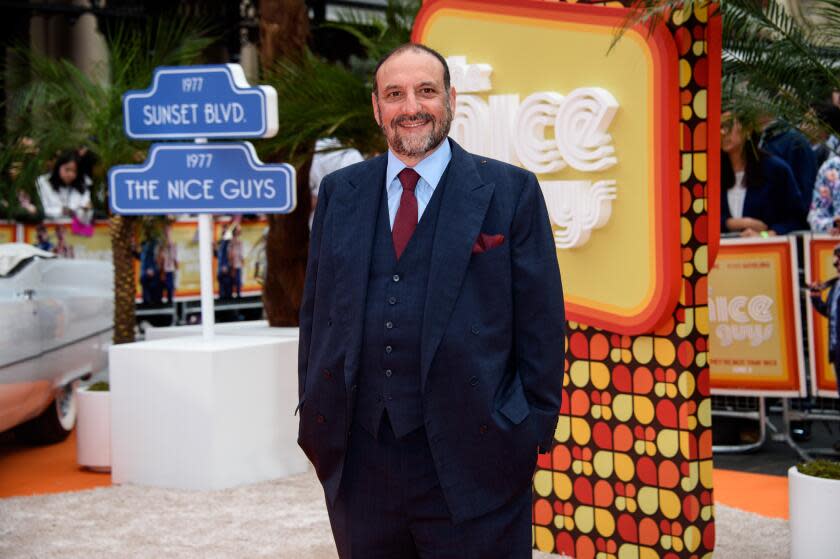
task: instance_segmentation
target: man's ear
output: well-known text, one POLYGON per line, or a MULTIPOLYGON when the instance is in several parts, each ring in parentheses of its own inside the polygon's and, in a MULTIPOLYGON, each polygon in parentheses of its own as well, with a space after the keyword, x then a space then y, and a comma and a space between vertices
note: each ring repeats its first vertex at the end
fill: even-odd
POLYGON ((377 125, 381 127, 381 122, 378 105, 376 93, 374 91, 371 95, 371 99, 374 116, 377 125))
POLYGON ((457 98, 456 90, 454 86, 450 86, 449 96, 451 108, 452 113, 454 114, 456 109, 456 96, 457 98))

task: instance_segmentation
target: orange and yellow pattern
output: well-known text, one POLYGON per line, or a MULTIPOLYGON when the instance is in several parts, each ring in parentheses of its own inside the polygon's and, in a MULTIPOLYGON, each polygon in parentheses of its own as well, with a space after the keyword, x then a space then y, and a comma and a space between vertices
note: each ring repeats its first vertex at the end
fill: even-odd
MULTIPOLYGON (((669 14, 666 22, 651 34, 639 27, 626 35, 663 42, 647 56, 632 60, 638 81, 653 73, 663 78, 664 104, 649 97, 642 103, 633 102, 633 91, 614 79, 628 68, 615 65, 622 56, 604 49, 567 48, 568 36, 588 17, 594 34, 607 19, 622 23, 629 15, 621 2, 585 2, 489 0, 432 0, 425 2, 415 24, 413 39, 440 49, 446 55, 467 55, 479 62, 492 63, 497 92, 496 69, 504 66, 503 76, 521 75, 514 91, 530 92, 553 87, 559 92, 580 86, 576 79, 617 92, 622 112, 616 118, 616 149, 624 157, 641 147, 645 157, 652 153, 651 177, 665 177, 664 189, 655 193, 665 212, 646 214, 664 219, 657 237, 615 252, 628 239, 618 233, 634 216, 619 215, 627 198, 617 197, 615 218, 586 247, 558 252, 570 306, 563 401, 552 453, 540 456, 534 479, 533 535, 535 549, 581 559, 711 559, 715 538, 712 486, 711 400, 708 361, 708 278, 711 248, 716 248, 717 178, 713 172, 719 148, 720 26, 714 4, 696 5, 669 14), (623 265, 617 276, 630 283, 635 267, 621 259, 648 254, 647 243, 656 243, 655 256, 667 261, 670 240, 674 242, 674 266, 663 265, 647 286, 661 280, 664 291, 643 323, 603 320, 610 304, 622 304, 627 290, 615 289, 598 309, 574 304, 586 289, 600 289, 616 279, 599 272, 598 242, 613 249, 613 257, 623 265), (619 135, 634 123, 647 118, 660 118, 673 135, 639 136, 628 146, 619 135), (523 47, 548 28, 554 34, 553 65, 538 64, 538 76, 534 77, 533 60, 545 60, 545 48, 533 55, 523 47), (511 29, 496 33, 491 41, 479 41, 480 28, 506 20, 511 29), (578 68, 584 58, 583 76, 559 68, 578 68), (569 269, 586 267, 577 282, 569 269), (465 25, 465 13, 473 11, 474 26, 465 25), (503 63, 515 57, 520 65, 514 69, 503 63), (669 94, 676 101, 673 113, 668 110, 669 94), (674 285, 674 298, 667 297, 667 285, 674 285), (447 33, 454 21, 459 25, 457 33, 447 33), (668 165, 678 171, 669 176, 668 165)), ((645 186, 625 179, 624 183, 636 197, 645 186)), ((501 79, 497 89, 504 93, 511 91, 501 79)), ((642 219, 635 231, 645 230, 650 224, 642 219)))

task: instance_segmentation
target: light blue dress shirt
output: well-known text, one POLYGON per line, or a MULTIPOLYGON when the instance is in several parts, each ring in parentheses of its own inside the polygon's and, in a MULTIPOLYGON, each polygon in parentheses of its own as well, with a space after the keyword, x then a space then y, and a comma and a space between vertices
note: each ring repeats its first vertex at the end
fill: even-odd
MULTIPOLYGON (((418 205, 418 221, 419 221, 433 194, 451 158, 451 148, 447 138, 438 148, 414 167, 420 178, 415 188, 415 194, 418 205)), ((392 230, 403 189, 397 175, 407 166, 394 155, 389 148, 386 175, 386 189, 388 204, 390 225, 392 230)))

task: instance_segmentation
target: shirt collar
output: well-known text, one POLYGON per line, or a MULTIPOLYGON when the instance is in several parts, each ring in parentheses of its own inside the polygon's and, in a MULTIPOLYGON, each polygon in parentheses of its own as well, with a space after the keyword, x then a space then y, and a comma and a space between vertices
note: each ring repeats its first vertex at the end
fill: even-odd
MULTIPOLYGON (((431 186, 433 191, 439 182, 451 158, 451 149, 448 138, 430 154, 417 164, 414 168, 423 180, 431 186)), ((399 173, 407 167, 389 148, 386 175, 386 188, 390 186, 399 173)))

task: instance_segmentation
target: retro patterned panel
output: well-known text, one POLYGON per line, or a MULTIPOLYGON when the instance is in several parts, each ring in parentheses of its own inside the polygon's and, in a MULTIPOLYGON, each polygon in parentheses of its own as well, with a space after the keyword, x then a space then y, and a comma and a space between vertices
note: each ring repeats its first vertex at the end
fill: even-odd
MULTIPOLYGON (((710 20, 712 5, 671 14, 665 26, 676 47, 675 61, 659 60, 677 67, 679 104, 679 176, 668 186, 680 202, 672 217, 679 239, 679 300, 644 334, 603 330, 586 324, 584 319, 568 324, 566 372, 563 403, 552 453, 540 457, 534 480, 534 548, 580 559, 643 559, 712 558, 715 536, 712 488, 712 434, 707 342, 709 327, 707 304, 710 236, 716 235, 708 216, 717 214, 712 152, 719 150, 719 95, 709 94, 719 88, 719 63, 709 60, 720 53, 720 23, 710 20)), ((558 2, 489 0, 479 3, 496 16, 503 5, 529 10, 556 4, 559 12, 566 6, 558 2)), ((431 12, 446 4, 463 8, 468 2, 433 0, 425 2, 414 33, 415 40, 422 38, 431 12)), ((621 3, 585 3, 615 14, 621 3)))
POLYGON ((709 9, 699 9, 692 13, 676 12, 667 24, 676 41, 679 59, 681 119, 680 234, 682 265, 682 288, 678 308, 649 336, 624 336, 570 323, 565 400, 556 436, 557 445, 551 455, 541 457, 535 479, 534 532, 535 548, 583 559, 591 557, 629 559, 711 558, 714 545, 711 414, 707 345, 708 328, 707 289, 709 227, 707 193, 709 147, 715 145, 717 129, 708 126, 710 76, 707 41, 709 9))

